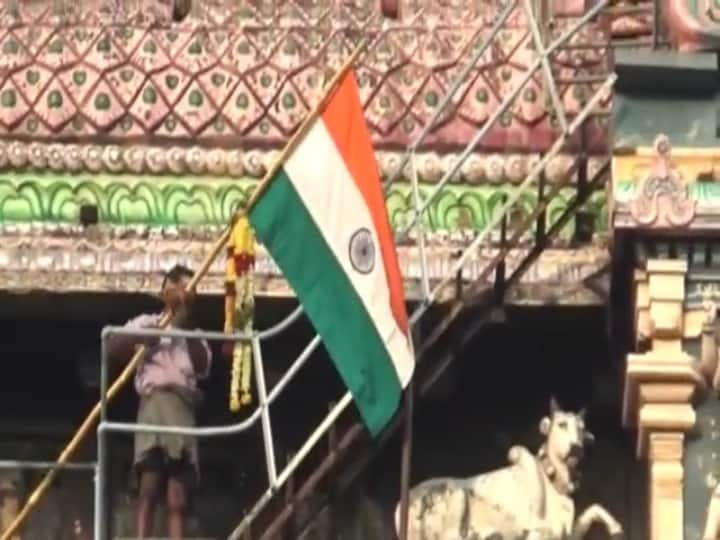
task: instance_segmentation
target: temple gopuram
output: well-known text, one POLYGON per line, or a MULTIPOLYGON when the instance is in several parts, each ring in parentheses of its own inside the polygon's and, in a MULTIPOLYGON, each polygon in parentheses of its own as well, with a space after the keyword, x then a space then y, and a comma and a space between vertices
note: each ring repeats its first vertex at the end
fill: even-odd
MULTIPOLYGON (((186 538, 361 540, 566 539, 715 540, 720 530, 720 385, 718 358, 720 291, 720 161, 719 84, 720 2, 698 0, 3 0, 0 8, 0 411, 0 538, 28 540, 136 538, 138 491, 132 472, 133 436, 110 432, 100 445, 96 422, 136 422, 138 399, 131 382, 98 409, 103 329, 162 309, 159 296, 165 273, 177 263, 197 270, 220 235, 250 197, 352 51, 364 42, 354 68, 397 246, 417 359, 412 394, 383 433, 372 439, 344 397, 345 388, 322 346, 306 351, 315 336, 282 273, 260 243, 252 247, 253 312, 247 327, 262 332, 262 385, 253 379, 241 404, 227 395, 237 391, 236 367, 214 341, 212 369, 196 413, 199 427, 236 426, 225 437, 199 438, 201 479, 187 509, 186 538), (91 410, 96 416, 68 453, 62 453, 91 410)), ((213 261, 198 287, 197 325, 221 333, 228 299, 225 253, 213 261)), ((155 536, 169 536, 160 504, 155 536)), ((322 155, 308 164, 322 183, 322 155)))

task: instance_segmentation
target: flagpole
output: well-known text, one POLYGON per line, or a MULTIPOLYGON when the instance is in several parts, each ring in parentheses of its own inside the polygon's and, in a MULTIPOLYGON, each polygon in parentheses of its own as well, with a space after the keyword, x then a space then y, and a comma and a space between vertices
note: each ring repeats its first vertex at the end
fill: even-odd
POLYGON ((411 380, 406 389, 404 398, 405 414, 405 428, 402 449, 401 478, 401 488, 400 521, 398 534, 400 540, 408 540, 409 512, 409 494, 412 458, 413 426, 414 392, 414 380, 411 380))
MULTIPOLYGON (((363 38, 325 87, 322 96, 268 168, 263 178, 251 195, 244 207, 236 210, 236 214, 246 214, 257 202, 283 164, 299 143, 320 114, 342 79, 353 65, 368 43, 367 38, 363 38)), ((0 540, 10 540, 46 492, 59 472, 59 468, 54 468, 49 470, 45 476, 30 495, 22 509, 10 525, 2 534, 0 540)), ((66 464, 100 417, 102 400, 95 405, 59 456, 56 463, 60 465, 66 464)), ((233 226, 227 225, 186 287, 187 292, 193 291, 201 280, 208 272, 211 265, 226 245, 233 226)), ((130 361, 110 387, 105 397, 108 401, 115 397, 130 378, 146 350, 144 346, 138 349, 130 361)), ((170 322, 170 314, 165 313, 159 322, 160 328, 165 328, 170 322)))
MULTIPOLYGON (((413 432, 414 400, 415 396, 414 387, 414 377, 412 377, 407 386, 404 395, 405 419, 405 427, 402 445, 401 460, 401 477, 400 518, 399 529, 398 534, 399 540, 408 540, 409 518, 409 495, 411 475, 413 440, 413 432)), ((415 356, 414 345, 414 333, 411 328, 409 343, 413 357, 415 356)))

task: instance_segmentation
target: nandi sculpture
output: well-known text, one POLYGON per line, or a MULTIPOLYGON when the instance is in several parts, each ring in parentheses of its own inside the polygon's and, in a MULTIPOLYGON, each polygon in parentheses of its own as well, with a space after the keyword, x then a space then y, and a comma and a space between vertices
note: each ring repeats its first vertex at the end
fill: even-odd
MULTIPOLYGON (((596 504, 589 507, 576 520, 574 502, 571 496, 579 486, 579 465, 583 457, 585 446, 595 439, 585 427, 584 412, 574 413, 561 410, 552 398, 549 415, 540 421, 540 431, 546 439, 535 456, 522 446, 512 447, 509 453, 510 466, 466 479, 439 478, 426 481, 411 489, 408 522, 408 540, 560 540, 564 539, 581 540, 594 522, 603 523, 612 538, 622 537, 622 527, 604 508, 596 504)), ((399 505, 395 513, 396 529, 399 529, 399 505)))

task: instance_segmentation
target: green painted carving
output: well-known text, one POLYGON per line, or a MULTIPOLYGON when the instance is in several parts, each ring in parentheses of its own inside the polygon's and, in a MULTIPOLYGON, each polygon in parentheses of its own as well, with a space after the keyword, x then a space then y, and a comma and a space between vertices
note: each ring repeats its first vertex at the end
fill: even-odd
MULTIPOLYGON (((720 183, 707 181, 709 182, 692 182, 688 183, 688 193, 691 199, 696 200, 702 206, 720 206, 720 183)), ((613 187, 615 202, 623 204, 627 204, 631 202, 634 197, 637 184, 635 180, 616 180, 613 187)))
POLYGON ((636 182, 632 180, 624 180, 616 179, 613 183, 613 194, 615 202, 623 204, 630 203, 633 199, 636 187, 636 182))
MULTIPOLYGON (((97 205, 101 222, 114 225, 183 226, 221 225, 227 223, 234 209, 248 198, 257 184, 256 180, 223 178, 195 180, 175 177, 154 177, 63 175, 37 174, 30 177, 21 173, 7 173, 0 176, 0 223, 78 223, 79 208, 84 204, 97 205)), ((442 190, 437 198, 429 207, 424 219, 425 230, 435 232, 485 228, 502 207, 504 198, 511 195, 516 188, 509 184, 504 186, 449 186, 442 190)), ((386 196, 388 211, 393 226, 400 229, 412 217, 412 193, 409 185, 395 185, 386 196)), ((593 196, 585 207, 597 217, 596 230, 607 231, 606 197, 603 190, 593 196)), ((548 222, 555 221, 576 193, 572 187, 562 191, 550 204, 547 212, 548 222)), ((519 218, 532 211, 538 201, 535 192, 523 193, 513 213, 519 218)), ((572 221, 563 233, 566 237, 573 232, 572 221)), ((426 187, 420 194, 425 198, 431 189, 426 187)))
POLYGON ((117 225, 140 224, 154 226, 185 225, 212 225, 226 223, 235 206, 246 199, 257 182, 231 179, 196 182, 183 179, 162 179, 146 177, 133 178, 111 177, 38 176, 28 179, 6 175, 0 178, 0 222, 7 223, 30 222, 77 223, 80 205, 89 204, 98 206, 101 222, 117 225))

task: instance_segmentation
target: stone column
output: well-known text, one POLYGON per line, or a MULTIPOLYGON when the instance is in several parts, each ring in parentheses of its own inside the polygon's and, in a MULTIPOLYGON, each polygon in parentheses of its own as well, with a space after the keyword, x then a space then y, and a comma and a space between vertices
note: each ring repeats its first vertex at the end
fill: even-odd
POLYGON ((624 425, 637 429, 637 457, 648 461, 650 486, 649 495, 650 540, 683 540, 683 447, 685 434, 695 425, 695 412, 690 402, 694 393, 697 377, 693 368, 693 358, 682 350, 685 325, 684 303, 687 262, 675 260, 649 260, 644 271, 635 272, 635 323, 638 349, 644 348, 645 352, 631 353, 627 358, 623 412, 624 425))
POLYGON ((651 540, 667 539, 682 540, 684 532, 683 501, 683 466, 682 462, 684 437, 682 433, 674 433, 652 432, 649 437, 648 455, 650 470, 649 480, 650 512, 650 536, 651 540))

